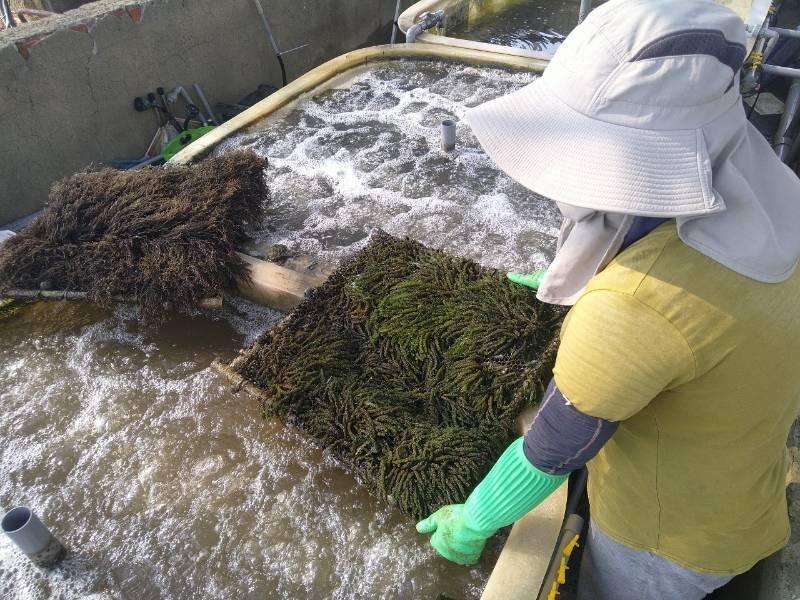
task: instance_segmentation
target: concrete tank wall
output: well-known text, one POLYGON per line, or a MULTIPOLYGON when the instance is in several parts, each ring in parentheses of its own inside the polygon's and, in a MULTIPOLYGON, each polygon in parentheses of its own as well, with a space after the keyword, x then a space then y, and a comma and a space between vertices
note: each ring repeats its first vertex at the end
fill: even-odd
MULTIPOLYGON (((235 101, 254 90, 261 83, 280 84, 280 71, 252 0, 100 0, 61 15, 0 33, 0 225, 41 208, 53 181, 81 169, 90 163, 142 156, 157 126, 153 112, 137 113, 132 108, 133 99, 162 86, 168 90, 178 85, 201 83, 211 103, 235 101)), ((360 46, 388 41, 396 0, 261 0, 282 51, 304 44, 310 45, 285 57, 290 80, 325 61, 360 46)))

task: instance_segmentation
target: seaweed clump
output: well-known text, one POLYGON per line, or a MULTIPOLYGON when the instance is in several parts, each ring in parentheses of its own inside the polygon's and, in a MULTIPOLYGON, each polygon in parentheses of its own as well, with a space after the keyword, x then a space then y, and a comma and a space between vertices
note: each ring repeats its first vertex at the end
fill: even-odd
POLYGON ((265 411, 297 426, 353 468, 360 479, 379 497, 389 500, 410 517, 421 518, 444 504, 463 502, 513 437, 514 421, 523 408, 537 402, 549 380, 557 346, 557 334, 564 311, 559 307, 540 303, 531 290, 509 283, 500 272, 378 231, 367 248, 348 260, 324 285, 313 291, 287 319, 265 334, 231 364, 232 369, 261 390, 265 411))
POLYGON ((237 151, 203 161, 197 165, 146 169, 126 172, 106 169, 76 174, 53 185, 48 208, 26 228, 5 243, 0 258, 0 286, 4 289, 47 289, 87 292, 89 300, 108 306, 114 297, 123 296, 141 304, 143 320, 151 322, 162 320, 165 304, 179 310, 192 310, 202 298, 220 295, 223 290, 235 287, 236 280, 249 278, 247 265, 236 253, 236 247, 247 240, 246 227, 262 218, 263 202, 268 195, 263 173, 267 161, 251 151, 237 151))
POLYGON ((0 320, 10 317, 18 311, 19 307, 13 299, 5 298, 0 298, 0 320))

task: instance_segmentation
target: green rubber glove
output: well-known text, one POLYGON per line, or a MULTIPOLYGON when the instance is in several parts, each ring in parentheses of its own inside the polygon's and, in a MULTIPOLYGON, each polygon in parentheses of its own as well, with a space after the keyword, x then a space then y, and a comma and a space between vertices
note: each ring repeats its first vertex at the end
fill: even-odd
POLYGON ((513 272, 506 273, 508 278, 512 282, 537 290, 546 272, 543 270, 539 270, 529 274, 513 272))
POLYGON ((543 472, 533 466, 524 454, 523 447, 524 438, 520 437, 509 446, 487 475, 478 485, 464 504, 448 505, 416 524, 417 531, 424 534, 433 533, 431 544, 442 557, 462 565, 469 565, 478 561, 487 540, 495 534, 497 530, 516 521, 538 505, 567 479, 567 475, 551 475, 543 472))

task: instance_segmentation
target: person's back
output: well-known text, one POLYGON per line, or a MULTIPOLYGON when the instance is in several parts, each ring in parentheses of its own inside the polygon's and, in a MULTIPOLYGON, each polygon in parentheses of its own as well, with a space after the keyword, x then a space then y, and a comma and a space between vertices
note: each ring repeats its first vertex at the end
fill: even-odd
POLYGON ((476 561, 489 536, 536 506, 572 472, 588 464, 591 518, 580 567, 579 600, 699 600, 786 543, 789 530, 784 488, 787 434, 800 406, 800 373, 794 365, 800 353, 800 182, 746 118, 738 81, 747 50, 745 25, 737 15, 709 0, 610 0, 592 12, 564 41, 540 79, 513 93, 469 110, 465 118, 484 149, 506 173, 534 192, 555 201, 564 218, 554 259, 543 275, 509 274, 513 282, 536 287, 539 301, 573 307, 564 324, 553 377, 531 428, 509 446, 463 504, 445 506, 417 525, 441 555, 464 565, 476 561))
POLYGON ((632 547, 651 550, 697 571, 717 573, 739 573, 785 544, 789 534, 784 482, 787 470, 786 438, 800 407, 800 371, 795 364, 800 351, 800 272, 780 284, 763 284, 747 278, 715 262, 679 241, 674 223, 663 225, 622 253, 592 280, 566 320, 555 376, 559 389, 583 412, 621 421, 620 428, 589 465, 591 515, 606 533, 632 547))

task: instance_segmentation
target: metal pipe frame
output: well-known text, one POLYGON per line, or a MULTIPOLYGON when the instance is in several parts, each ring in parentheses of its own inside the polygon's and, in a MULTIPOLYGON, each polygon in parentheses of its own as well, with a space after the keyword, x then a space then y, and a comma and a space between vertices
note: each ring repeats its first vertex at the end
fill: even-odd
POLYGON ((800 30, 794 30, 790 29, 775 27, 770 27, 769 30, 775 32, 781 37, 786 37, 800 39, 800 30))
POLYGON ((786 77, 796 79, 800 78, 800 69, 768 64, 761 65, 762 72, 767 74, 786 77))
POLYGON ((786 99, 784 112, 782 116, 777 130, 775 134, 773 147, 777 155, 784 163, 791 163, 797 132, 797 123, 800 112, 800 78, 793 80, 786 99))

